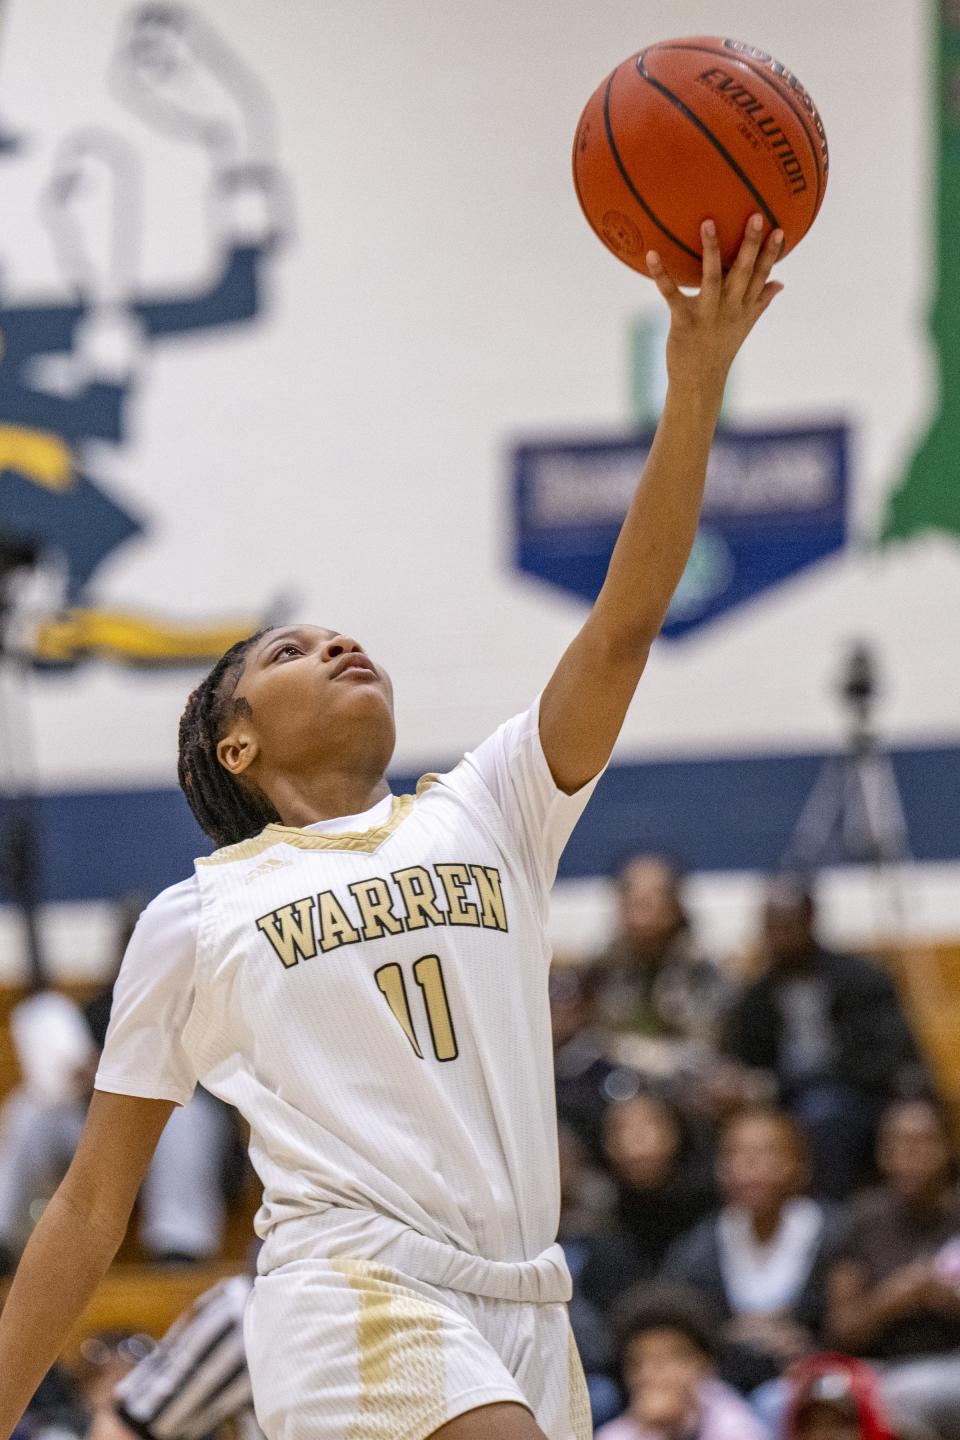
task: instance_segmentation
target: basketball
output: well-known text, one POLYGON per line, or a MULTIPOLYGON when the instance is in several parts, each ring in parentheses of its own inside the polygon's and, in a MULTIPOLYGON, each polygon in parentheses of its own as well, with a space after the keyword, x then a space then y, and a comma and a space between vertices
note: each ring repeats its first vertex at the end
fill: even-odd
POLYGON ((734 260, 749 216, 759 211, 765 219, 765 235, 777 227, 784 231, 783 255, 795 247, 809 230, 822 204, 828 173, 828 147, 824 127, 812 98, 794 74, 765 51, 735 40, 715 37, 687 37, 656 43, 625 60, 597 88, 584 109, 575 134, 572 169, 579 202, 590 225, 609 250, 630 267, 646 275, 645 253, 655 249, 678 284, 698 285, 701 277, 700 222, 715 219, 724 268, 734 260))

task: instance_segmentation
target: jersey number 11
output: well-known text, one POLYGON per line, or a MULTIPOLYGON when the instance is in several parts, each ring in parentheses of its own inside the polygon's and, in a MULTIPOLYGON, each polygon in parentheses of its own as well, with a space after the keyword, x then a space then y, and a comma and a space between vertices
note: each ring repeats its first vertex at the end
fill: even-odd
MULTIPOLYGON (((448 1061, 458 1058, 458 1048, 439 957, 432 954, 421 957, 413 965, 413 976, 423 995, 434 1053, 439 1061, 448 1061)), ((412 1017, 403 970, 397 962, 379 967, 374 976, 376 983, 405 1034, 418 1058, 424 1059, 412 1017)))

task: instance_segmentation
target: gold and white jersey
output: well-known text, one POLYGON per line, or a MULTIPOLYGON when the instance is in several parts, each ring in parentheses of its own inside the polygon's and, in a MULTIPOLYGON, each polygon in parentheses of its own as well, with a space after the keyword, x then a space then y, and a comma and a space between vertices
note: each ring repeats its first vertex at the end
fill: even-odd
POLYGON ((162 893, 142 915, 118 977, 111 1022, 96 1082, 100 1090, 186 1102, 196 1081, 240 1110, 251 1129, 251 1158, 265 1189, 255 1228, 266 1239, 260 1272, 310 1251, 399 1263, 424 1280, 511 1298, 562 1299, 567 1280, 557 1251, 534 1271, 555 1238, 559 1207, 555 1109, 547 986, 550 956, 545 931, 548 895, 561 851, 596 782, 567 797, 554 784, 540 743, 537 704, 508 722, 446 775, 423 777, 414 796, 389 796, 363 815, 297 828, 269 824, 260 835, 197 861, 195 877, 162 893), (451 1272, 451 1251, 480 1264, 474 1276, 451 1272))

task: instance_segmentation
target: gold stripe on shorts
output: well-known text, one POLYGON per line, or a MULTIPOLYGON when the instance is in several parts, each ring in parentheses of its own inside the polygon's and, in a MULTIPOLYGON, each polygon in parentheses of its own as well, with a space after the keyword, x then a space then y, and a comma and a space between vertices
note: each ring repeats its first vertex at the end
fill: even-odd
POLYGON ((344 1440, 421 1440, 445 1423, 447 1417, 446 1372, 439 1310, 398 1284, 393 1272, 365 1263, 340 1259, 329 1262, 346 1277, 360 1300, 357 1327, 359 1391, 358 1410, 344 1440))
POLYGON ((589 1396, 583 1369, 572 1330, 570 1328, 568 1346, 568 1402, 571 1433, 575 1440, 591 1440, 593 1428, 589 1396))

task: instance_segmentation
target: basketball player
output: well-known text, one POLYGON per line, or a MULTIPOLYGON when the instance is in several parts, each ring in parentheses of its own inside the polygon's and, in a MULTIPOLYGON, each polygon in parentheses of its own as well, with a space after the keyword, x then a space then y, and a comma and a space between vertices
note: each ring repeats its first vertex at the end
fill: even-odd
POLYGON ((180 779, 195 814, 219 848, 145 910, 124 961, 93 1101, 76 1158, 28 1244, 0 1322, 0 1440, 7 1438, 116 1252, 146 1166, 173 1106, 187 1102, 197 1081, 239 1109, 251 1126, 251 1158, 265 1188, 255 1227, 264 1240, 244 1332, 257 1418, 270 1440, 583 1440, 591 1431, 585 1387, 565 1314, 571 1284, 556 1239, 558 1191, 544 920, 559 856, 608 758, 695 537, 709 450, 730 363, 780 287, 768 278, 783 241, 754 216, 729 273, 723 275, 713 223, 704 223, 702 289, 682 294, 653 253, 647 264, 673 316, 667 344, 669 387, 658 432, 595 605, 540 696, 445 775, 424 777, 415 796, 391 796, 384 775, 395 744, 391 681, 354 638, 306 625, 260 633, 230 650, 190 699, 180 727, 180 779))

